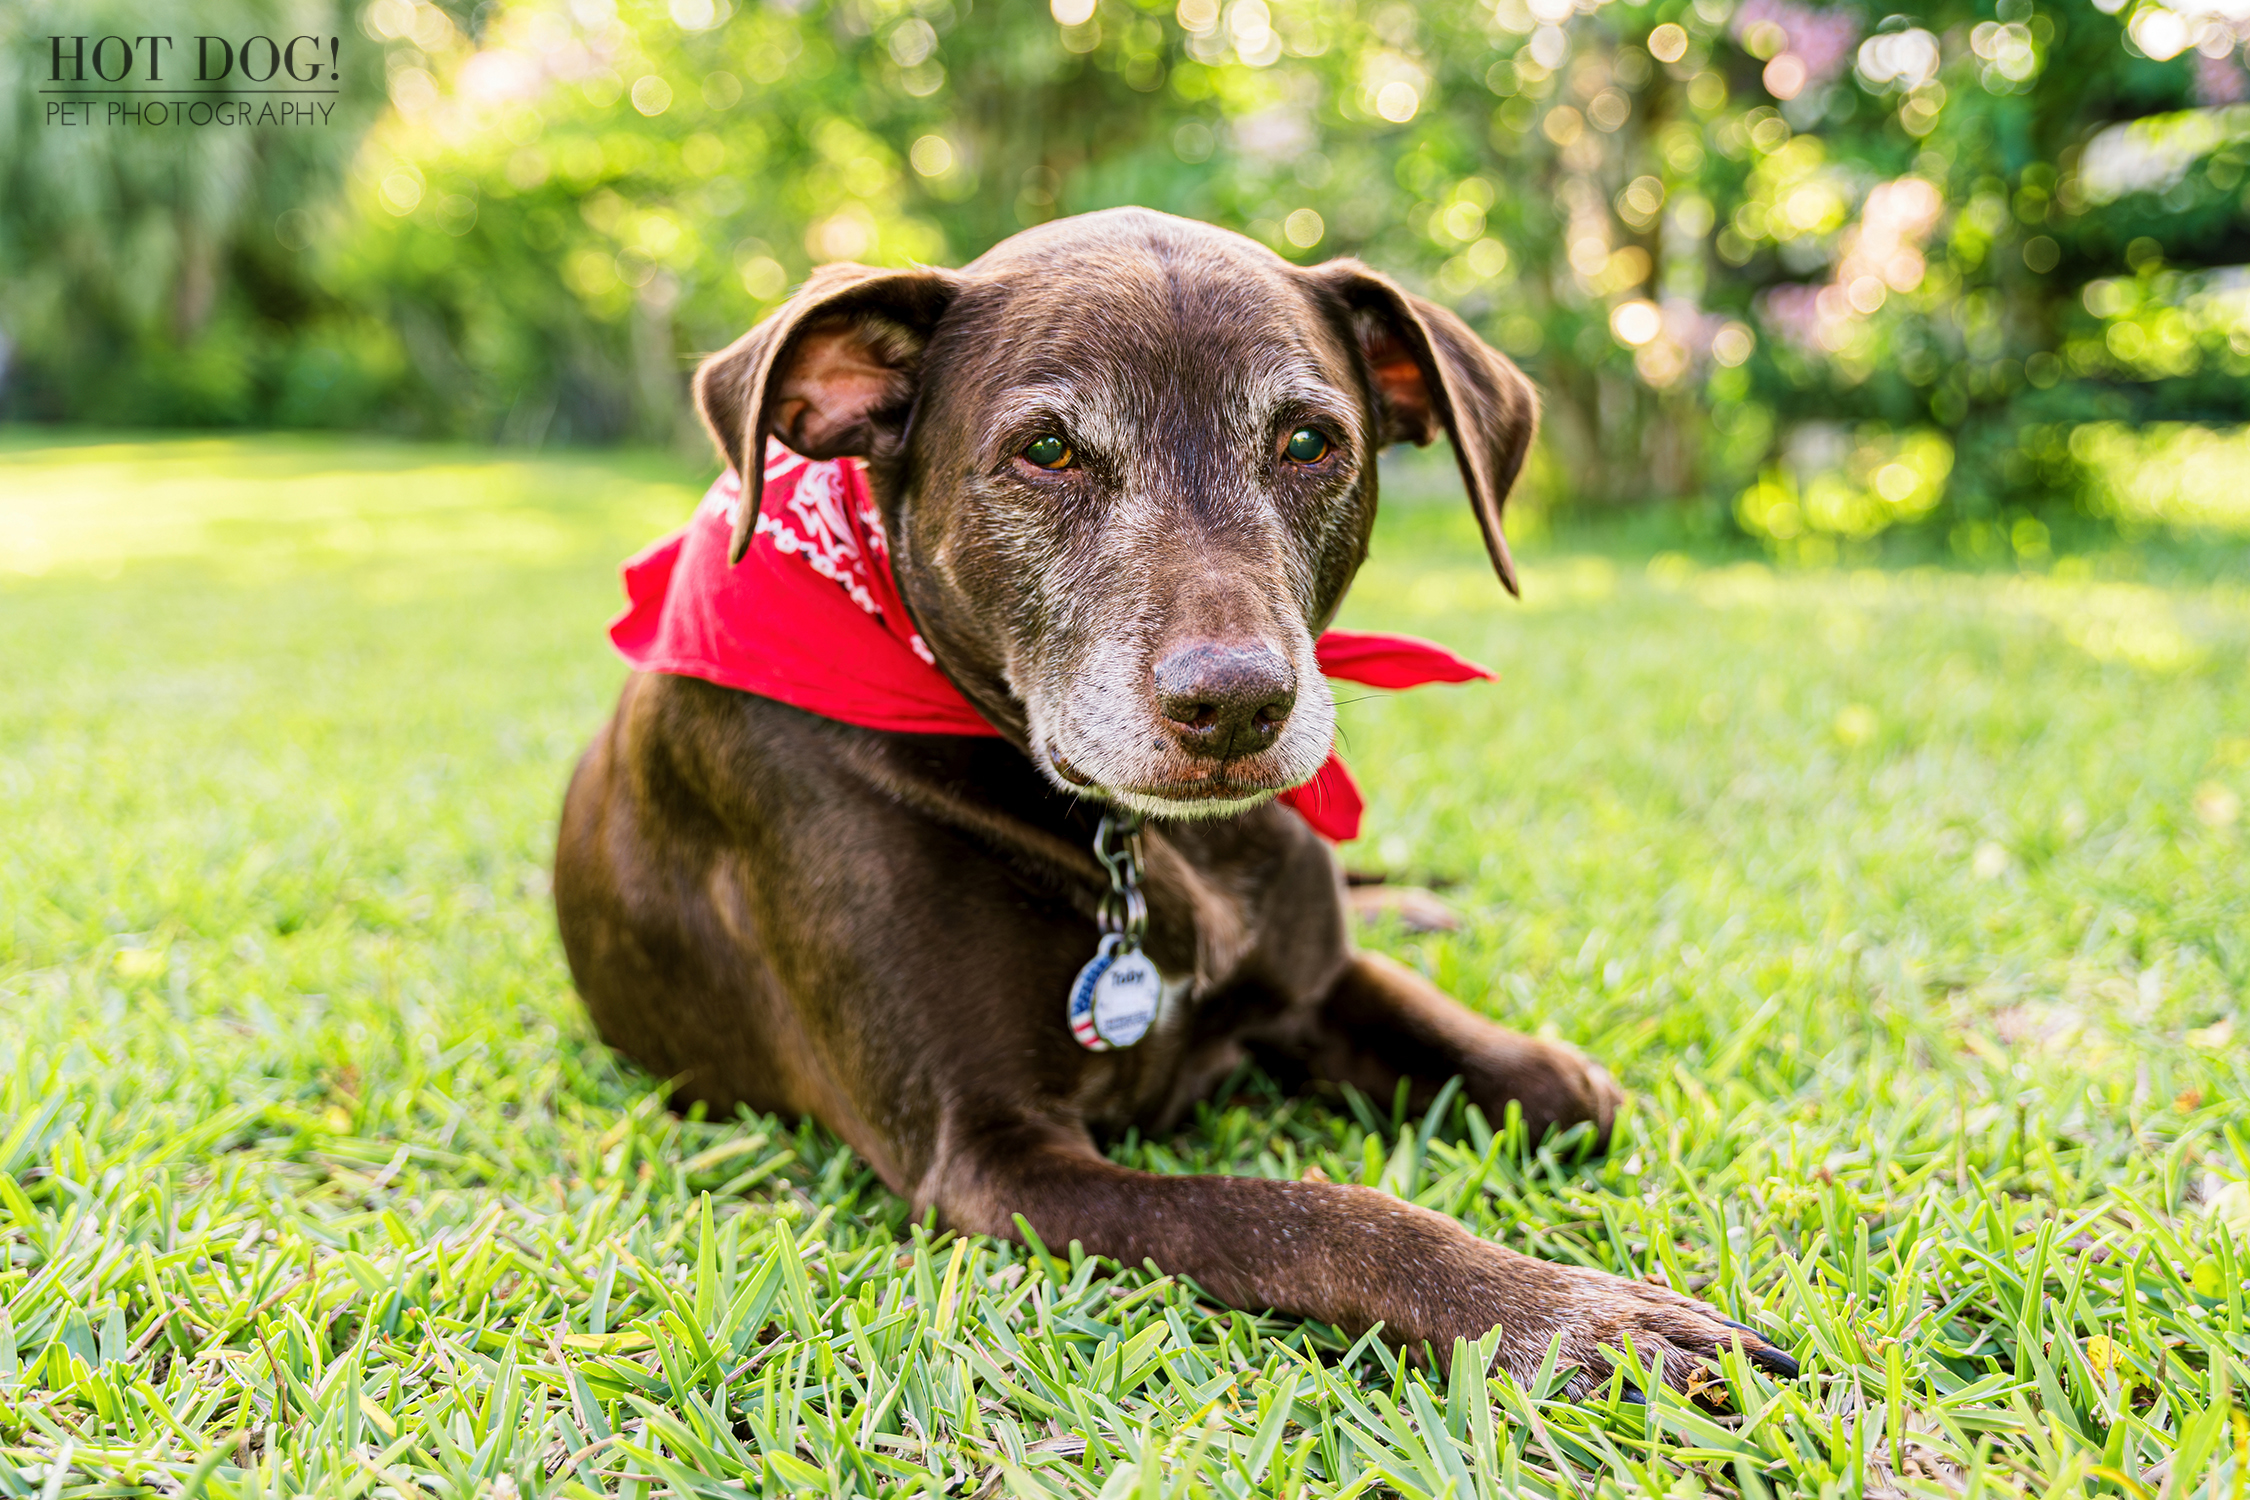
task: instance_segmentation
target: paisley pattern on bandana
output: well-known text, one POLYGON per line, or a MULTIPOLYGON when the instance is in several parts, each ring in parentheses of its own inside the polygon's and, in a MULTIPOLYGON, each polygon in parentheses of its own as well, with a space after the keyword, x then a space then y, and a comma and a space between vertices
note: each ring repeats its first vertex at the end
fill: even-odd
MULTIPOLYGON (((885 618, 870 586, 877 567, 889 571, 889 551, 881 517, 865 484, 849 485, 843 467, 848 460, 808 461, 777 446, 776 459, 766 467, 766 498, 754 529, 783 555, 795 557, 840 586, 853 603, 870 616, 885 618), (786 499, 776 506, 776 494, 785 491, 786 499)), ((907 627, 907 644, 923 661, 934 666, 935 657, 918 633, 907 627)), ((740 507, 738 486, 729 513, 740 507)))

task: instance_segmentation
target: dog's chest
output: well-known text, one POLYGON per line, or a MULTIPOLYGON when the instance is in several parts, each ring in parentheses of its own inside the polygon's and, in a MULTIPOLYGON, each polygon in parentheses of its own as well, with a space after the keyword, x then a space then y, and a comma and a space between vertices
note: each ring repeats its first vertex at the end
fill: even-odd
MULTIPOLYGON (((1086 1047, 1081 1054, 1073 1103, 1090 1122, 1119 1125, 1143 1122, 1168 1096, 1194 1032, 1193 1017, 1196 986, 1192 975, 1169 972, 1159 965, 1154 1013, 1145 1032, 1129 1045, 1086 1047)), ((1086 1029, 1074 1027, 1074 1036, 1086 1029)))
POLYGON ((1114 1136, 1133 1126, 1147 1133, 1163 1133, 1176 1128, 1193 1107, 1250 1058, 1228 1017, 1234 1008, 1227 1000, 1216 1001, 1223 1015, 1211 1016, 1213 988, 1185 975, 1165 975, 1158 1015, 1148 1034, 1135 1046, 1085 1054, 1071 1101, 1077 1113, 1096 1134, 1114 1136))

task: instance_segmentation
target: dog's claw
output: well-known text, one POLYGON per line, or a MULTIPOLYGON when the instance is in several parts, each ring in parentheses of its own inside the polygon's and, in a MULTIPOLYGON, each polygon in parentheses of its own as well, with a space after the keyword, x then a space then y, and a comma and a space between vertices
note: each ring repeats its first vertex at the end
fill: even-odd
POLYGON ((1752 1363, 1765 1372, 1783 1379, 1797 1379, 1802 1371, 1795 1358, 1771 1342, 1765 1334, 1749 1325, 1724 1317, 1715 1317, 1714 1322, 1751 1336, 1750 1340, 1742 1341, 1743 1352, 1752 1363))
POLYGON ((1767 1373, 1786 1380, 1793 1380, 1799 1377, 1801 1370, 1798 1360, 1776 1347, 1768 1345, 1760 1348, 1744 1350, 1751 1362, 1767 1373))
MULTIPOLYGON (((1696 1403, 1722 1402, 1719 1365, 1730 1345, 1740 1352, 1753 1368, 1776 1380, 1794 1380, 1802 1374, 1799 1361, 1751 1325, 1729 1317, 1708 1304, 1658 1286, 1620 1281, 1603 1273, 1568 1272, 1579 1297, 1594 1304, 1597 1313, 1566 1335, 1564 1353, 1580 1364, 1582 1379, 1568 1388, 1572 1400, 1601 1400, 1611 1381, 1620 1378, 1609 1350, 1633 1347, 1665 1386, 1696 1403)), ((1646 1405, 1650 1393, 1627 1388, 1616 1399, 1646 1405)))

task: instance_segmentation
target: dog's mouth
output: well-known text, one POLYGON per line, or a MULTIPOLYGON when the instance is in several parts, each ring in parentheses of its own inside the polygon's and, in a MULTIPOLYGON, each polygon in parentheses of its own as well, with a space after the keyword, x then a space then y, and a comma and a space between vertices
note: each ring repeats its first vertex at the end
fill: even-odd
POLYGON ((1113 788, 1120 794, 1143 798, 1192 802, 1237 800, 1272 795, 1284 789, 1277 784, 1244 781, 1235 778, 1212 777, 1190 782, 1113 788))
POLYGON ((1220 766, 1202 774, 1155 781, 1105 784, 1081 771, 1064 756, 1050 750, 1046 756, 1056 775, 1066 783, 1144 812, 1193 816, 1218 815, 1246 809, 1289 789, 1293 782, 1280 774, 1245 774, 1250 762, 1268 757, 1247 757, 1244 761, 1220 766))

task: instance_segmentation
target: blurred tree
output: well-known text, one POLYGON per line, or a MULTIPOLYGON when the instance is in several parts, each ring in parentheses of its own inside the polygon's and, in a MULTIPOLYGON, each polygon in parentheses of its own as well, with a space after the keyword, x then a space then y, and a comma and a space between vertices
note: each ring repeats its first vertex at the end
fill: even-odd
POLYGON ((423 0, 376 0, 361 24, 383 46, 392 110, 365 140, 342 199, 281 273, 310 312, 267 334, 339 375, 316 400, 312 382, 280 381, 255 418, 360 421, 529 442, 680 434, 687 363, 757 319, 820 260, 962 260, 1025 224, 1128 201, 1235 225, 1298 261, 1355 253, 1450 302, 1526 365, 1548 392, 1548 488, 1583 505, 1690 495, 1787 551, 1833 557, 1890 526, 1935 516, 1968 553, 2037 552, 2060 513, 2117 507, 2095 472, 2126 422, 2243 422, 2250 333, 2241 21, 2196 8, 2209 0, 2100 0, 2127 9, 2039 8, 2039 0, 1934 0, 1911 17, 1777 0, 1502 0, 1412 6, 1401 0, 1018 0, 490 0, 465 28, 423 0))
POLYGON ((1775 0, 1750 0, 1729 18, 1729 93, 1761 101, 1712 132, 1721 153, 1747 168, 1736 193, 1721 196, 1712 297, 1764 335, 1756 358, 1709 378, 1710 395, 1771 413, 1776 434, 1737 510, 1746 527, 1819 554, 1943 506, 1957 548, 1975 555, 2043 554, 2056 515, 2115 507, 2072 435, 2084 423, 2175 415, 2228 424, 2250 417, 2250 286, 2238 264, 2250 256, 2250 196, 2239 192, 2250 151, 2250 112, 2240 108, 2243 22, 2144 2, 2127 18, 2085 8, 2039 9, 2029 0, 1943 4, 1883 21, 1834 72, 1825 15, 1775 0))
POLYGON ((348 30, 346 6, 326 0, 184 0, 157 5, 120 0, 14 0, 0 10, 0 274, 0 413, 172 424, 230 424, 272 417, 277 371, 260 354, 315 312, 311 291, 295 265, 361 136, 385 103, 381 57, 348 30), (204 93, 194 39, 199 33, 226 39, 229 68, 235 44, 257 36, 339 38, 329 123, 192 125, 170 96, 145 93, 97 98, 91 118, 63 124, 49 115, 55 73, 93 87, 148 86, 153 51, 155 82, 204 93), (98 65, 116 77, 104 82, 91 56, 57 49, 65 37, 114 38, 98 65), (112 104, 140 107, 133 118, 111 123, 112 104))

